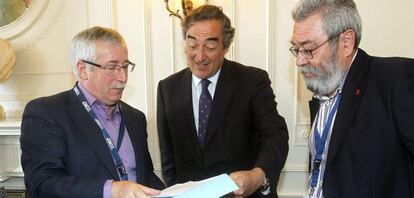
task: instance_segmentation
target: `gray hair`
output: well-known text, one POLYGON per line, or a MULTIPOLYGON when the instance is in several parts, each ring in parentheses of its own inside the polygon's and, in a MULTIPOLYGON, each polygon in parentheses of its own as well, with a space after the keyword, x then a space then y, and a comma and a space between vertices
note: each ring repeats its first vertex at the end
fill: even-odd
MULTIPOLYGON (((73 72, 78 79, 80 78, 79 70, 78 72, 77 67, 77 63, 81 60, 85 60, 95 62, 97 57, 97 52, 96 45, 98 41, 111 42, 118 44, 122 46, 127 46, 122 36, 118 32, 114 30, 109 28, 101 27, 96 26, 91 28, 86 29, 76 35, 72 40, 70 46, 70 63, 72 67, 73 72)), ((88 64, 87 67, 90 71, 92 68, 92 66, 88 64)))
POLYGON ((191 11, 184 19, 182 23, 182 28, 184 39, 186 39, 187 30, 193 25, 197 22, 209 20, 219 20, 221 23, 221 27, 224 39, 223 40, 223 45, 225 49, 229 48, 233 40, 235 33, 235 29, 231 26, 231 22, 229 18, 223 13, 222 9, 216 6, 212 5, 203 5, 191 11))
POLYGON ((292 17, 295 22, 299 22, 304 20, 308 17, 315 14, 321 14, 322 18, 322 23, 324 31, 327 33, 328 37, 332 39, 331 45, 335 44, 338 40, 337 36, 348 29, 353 29, 356 35, 355 48, 359 46, 362 34, 362 24, 360 16, 357 9, 356 5, 353 0, 300 0, 295 7, 292 12, 292 17))

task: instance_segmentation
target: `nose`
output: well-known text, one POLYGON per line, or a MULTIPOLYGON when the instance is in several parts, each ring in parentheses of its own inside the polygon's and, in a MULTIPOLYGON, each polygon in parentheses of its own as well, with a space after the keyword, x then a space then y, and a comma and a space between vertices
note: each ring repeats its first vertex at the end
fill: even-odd
POLYGON ((300 53, 298 53, 296 59, 296 64, 298 67, 303 66, 309 63, 308 59, 307 59, 300 53))
POLYGON ((199 47, 194 51, 195 55, 194 53, 194 58, 197 63, 203 62, 204 61, 206 57, 205 52, 203 47, 199 47))
POLYGON ((119 69, 118 74, 117 76, 119 81, 123 82, 127 82, 128 74, 128 70, 124 68, 117 68, 119 69))

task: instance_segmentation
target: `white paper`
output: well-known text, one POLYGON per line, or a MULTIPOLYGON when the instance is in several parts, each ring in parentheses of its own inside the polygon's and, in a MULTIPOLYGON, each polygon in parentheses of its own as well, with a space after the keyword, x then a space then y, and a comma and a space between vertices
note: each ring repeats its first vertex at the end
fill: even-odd
POLYGON ((152 196, 155 198, 168 198, 172 197, 177 198, 195 198, 193 197, 202 198, 217 198, 232 192, 238 189, 237 186, 227 174, 223 174, 218 176, 212 177, 204 180, 198 181, 191 181, 184 183, 175 185, 161 191, 161 194, 157 196, 152 196))

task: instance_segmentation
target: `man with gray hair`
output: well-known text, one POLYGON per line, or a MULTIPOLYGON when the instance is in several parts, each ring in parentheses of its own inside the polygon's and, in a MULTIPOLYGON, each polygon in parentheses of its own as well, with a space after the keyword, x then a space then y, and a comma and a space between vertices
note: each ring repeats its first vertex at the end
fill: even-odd
POLYGON ((383 58, 371 56, 358 47, 361 39, 361 20, 355 4, 352 0, 300 0, 292 13, 294 25, 290 51, 296 58, 296 63, 305 81, 307 88, 314 93, 310 106, 312 127, 309 140, 310 158, 309 197, 321 198, 344 197, 406 198, 414 196, 414 104, 414 60, 406 58, 383 58))
POLYGON ((21 146, 22 152, 21 159, 27 189, 29 197, 91 197, 102 198, 129 197, 142 198, 160 194, 157 189, 163 188, 163 184, 153 172, 153 167, 147 144, 146 118, 142 112, 121 101, 122 94, 128 78, 128 73, 133 71, 135 64, 128 59, 128 51, 125 41, 119 33, 112 29, 100 27, 91 27, 77 34, 72 40, 70 50, 72 68, 78 79, 73 89, 50 96, 36 99, 29 102, 24 111, 21 129, 21 146))

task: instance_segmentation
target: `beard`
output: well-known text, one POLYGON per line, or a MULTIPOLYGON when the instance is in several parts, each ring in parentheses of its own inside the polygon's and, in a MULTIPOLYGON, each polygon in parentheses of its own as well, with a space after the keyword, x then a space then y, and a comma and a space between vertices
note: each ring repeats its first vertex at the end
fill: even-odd
POLYGON ((317 95, 328 95, 334 91, 339 86, 345 72, 340 70, 340 66, 333 52, 328 63, 322 63, 322 65, 316 67, 309 64, 304 66, 300 67, 300 71, 302 74, 306 85, 308 89, 317 95), (305 77, 306 72, 314 75, 311 77, 305 77))

